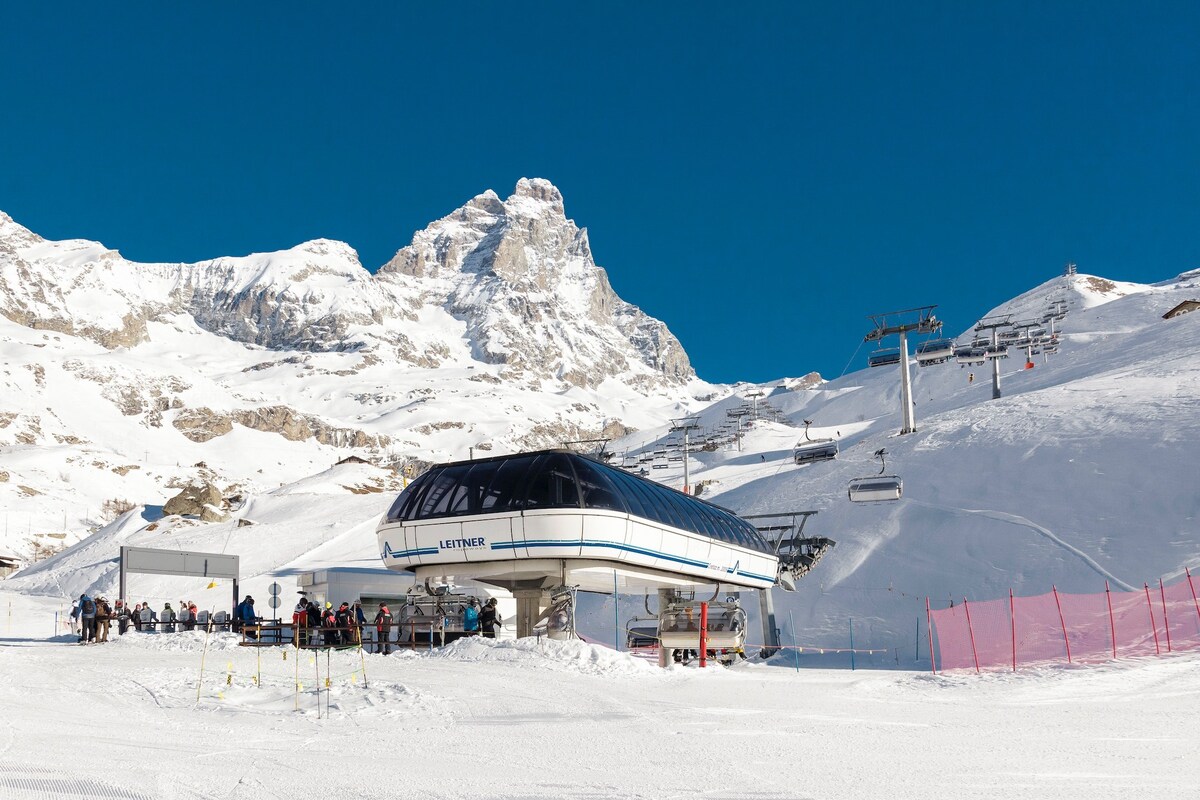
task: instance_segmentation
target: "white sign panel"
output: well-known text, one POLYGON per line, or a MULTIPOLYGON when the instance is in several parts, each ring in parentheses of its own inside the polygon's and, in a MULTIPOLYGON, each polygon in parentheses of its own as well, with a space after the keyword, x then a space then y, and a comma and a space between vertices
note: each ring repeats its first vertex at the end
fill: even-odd
POLYGON ((235 555, 179 551, 123 546, 121 550, 121 558, 125 571, 138 573, 223 578, 236 580, 239 576, 239 557, 235 555))

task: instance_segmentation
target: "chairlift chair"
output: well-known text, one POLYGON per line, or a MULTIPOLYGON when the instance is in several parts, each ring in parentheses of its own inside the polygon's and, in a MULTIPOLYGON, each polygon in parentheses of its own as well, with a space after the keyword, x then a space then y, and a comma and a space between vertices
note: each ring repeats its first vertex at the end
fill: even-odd
POLYGON ((971 345, 957 347, 954 351, 955 361, 961 365, 971 365, 984 363, 985 359, 985 352, 984 348, 971 345))
POLYGON ((881 367, 895 365, 900 362, 900 352, 898 348, 879 349, 868 356, 868 367, 881 367))
POLYGON ((984 355, 986 359, 1000 359, 1008 357, 1008 346, 1002 345, 990 345, 984 349, 984 355))
POLYGON ((805 439, 797 443, 793 451, 794 462, 799 465, 835 459, 839 452, 838 442, 831 438, 823 438, 813 439, 809 437, 808 430, 813 421, 804 419, 805 429, 805 439))
POLYGON ((874 454, 881 460, 881 469, 878 475, 853 479, 848 486, 848 497, 851 502, 885 502, 898 500, 902 495, 903 484, 900 476, 883 474, 886 469, 886 450, 882 448, 874 454))
POLYGON ((937 339, 921 344, 916 351, 916 359, 920 367, 944 362, 954 355, 955 343, 952 339, 937 339))

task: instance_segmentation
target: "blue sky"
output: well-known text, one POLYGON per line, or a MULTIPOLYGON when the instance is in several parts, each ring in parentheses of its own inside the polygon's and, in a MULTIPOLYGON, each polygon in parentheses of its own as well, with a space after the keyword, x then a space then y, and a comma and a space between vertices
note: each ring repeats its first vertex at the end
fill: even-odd
POLYGON ((30 4, 0 11, 0 69, 5 77, 0 124, 0 208, 47 238, 95 238, 137 260, 191 260, 283 248, 317 236, 345 240, 375 269, 419 229, 488 187, 506 197, 520 176, 549 178, 564 192, 568 215, 589 229, 594 253, 620 295, 666 322, 683 342, 701 376, 713 381, 762 380, 816 370, 835 378, 859 345, 868 313, 933 303, 955 333, 994 305, 1055 276, 1069 259, 1086 272, 1126 280, 1159 281, 1200 264, 1200 3, 993 3, 581 4, 462 3, 444 4, 225 3, 129 4, 30 4))

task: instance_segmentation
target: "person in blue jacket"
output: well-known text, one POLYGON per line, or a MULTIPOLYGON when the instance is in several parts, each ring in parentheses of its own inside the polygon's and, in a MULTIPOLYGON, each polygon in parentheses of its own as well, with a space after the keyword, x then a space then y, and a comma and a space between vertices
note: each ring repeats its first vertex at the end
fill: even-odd
POLYGON ((254 607, 254 598, 248 594, 243 601, 239 603, 235 610, 235 619, 239 628, 243 630, 248 638, 257 639, 257 633, 248 629, 257 622, 257 618, 254 607))
POLYGON ((479 602, 476 598, 472 597, 464 608, 463 613, 463 630, 466 635, 478 635, 480 626, 480 611, 479 602))
POLYGON ((79 601, 80 617, 82 625, 80 640, 80 644, 86 644, 94 641, 96 632, 96 620, 97 606, 95 600, 86 594, 82 594, 79 601))

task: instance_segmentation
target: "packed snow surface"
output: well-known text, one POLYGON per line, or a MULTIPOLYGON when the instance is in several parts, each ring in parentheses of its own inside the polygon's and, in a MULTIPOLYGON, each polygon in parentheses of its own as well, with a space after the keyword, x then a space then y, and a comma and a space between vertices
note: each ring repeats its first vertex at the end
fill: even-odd
POLYGON ((1067 798, 1190 797, 1200 778, 1195 712, 1200 708, 1200 658, 1195 655, 1079 669, 1043 668, 1013 673, 936 675, 915 672, 794 669, 790 655, 731 668, 674 667, 666 670, 598 645, 541 641, 463 641, 439 651, 360 656, 355 650, 316 654, 283 648, 242 649, 231 634, 160 634, 112 634, 108 643, 78 646, 70 634, 50 638, 58 603, 0 589, 0 611, 6 612, 0 650, 0 797, 223 798, 293 798, 313 794, 343 798, 642 798, 1067 798))

